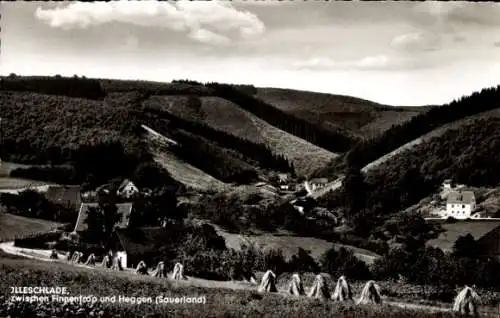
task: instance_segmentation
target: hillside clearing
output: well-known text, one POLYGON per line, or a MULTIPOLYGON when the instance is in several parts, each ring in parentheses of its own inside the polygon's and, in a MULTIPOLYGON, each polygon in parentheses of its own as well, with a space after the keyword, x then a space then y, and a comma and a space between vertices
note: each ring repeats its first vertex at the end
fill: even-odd
POLYGON ((185 185, 186 187, 205 191, 220 191, 230 187, 231 186, 213 177, 199 169, 180 159, 174 154, 166 150, 151 150, 154 157, 154 161, 161 165, 165 169, 167 170, 172 177, 174 179, 185 185))
POLYGON ((214 129, 226 132, 238 137, 243 138, 255 143, 264 144, 276 153, 284 156, 292 161, 299 175, 307 175, 315 169, 324 166, 337 155, 286 132, 271 125, 250 113, 242 109, 237 105, 224 99, 217 97, 200 97, 201 105, 200 109, 193 109, 188 106, 188 98, 183 96, 154 96, 145 102, 156 105, 160 105, 162 109, 187 120, 191 120, 205 123, 214 129))
POLYGON ((231 186, 211 176, 203 171, 180 159, 175 154, 168 150, 168 145, 177 145, 177 142, 160 134, 149 127, 143 125, 142 127, 146 132, 145 138, 150 145, 149 149, 153 156, 154 161, 168 171, 172 178, 183 184, 187 187, 199 190, 219 191, 227 188, 231 186), (161 145, 159 148, 157 144, 161 145))
POLYGON ((27 236, 36 233, 44 233, 53 230, 62 226, 63 224, 39 219, 28 218, 7 213, 2 213, 0 216, 0 241, 5 241, 27 236))

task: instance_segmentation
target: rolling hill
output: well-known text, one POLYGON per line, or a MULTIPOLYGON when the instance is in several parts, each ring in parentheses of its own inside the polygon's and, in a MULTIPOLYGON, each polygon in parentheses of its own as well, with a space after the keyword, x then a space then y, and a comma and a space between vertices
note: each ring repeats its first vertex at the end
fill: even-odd
POLYGON ((199 107, 195 108, 189 105, 189 98, 185 96, 153 96, 143 102, 145 107, 155 107, 184 119, 204 123, 212 128, 250 141, 257 144, 263 144, 277 154, 283 156, 292 162, 298 175, 306 175, 313 171, 316 167, 325 165, 337 155, 275 127, 231 102, 219 97, 201 97, 199 107), (314 165, 311 164, 311 158, 314 158, 314 165))
POLYGON ((328 129, 336 129, 340 128, 344 129, 346 133, 361 139, 373 137, 389 129, 393 126, 404 122, 424 111, 429 107, 398 107, 382 105, 374 102, 353 97, 287 89, 269 88, 258 88, 255 96, 260 99, 286 112, 315 124, 320 125, 328 129))
POLYGON ((159 154, 150 152, 138 128, 142 124, 148 124, 166 137, 182 141, 174 151, 177 158, 192 166, 188 170, 198 169, 223 182, 248 182, 271 171, 294 172, 303 177, 330 162, 338 154, 317 145, 327 144, 330 149, 345 149, 350 141, 338 133, 331 133, 294 116, 277 110, 231 86, 214 84, 206 85, 194 82, 156 83, 152 82, 58 77, 17 77, 2 78, 3 122, 4 136, 0 155, 3 160, 35 166, 50 165, 42 172, 27 171, 20 167, 22 177, 30 180, 30 174, 47 181, 65 184, 80 184, 92 175, 91 183, 98 184, 117 176, 130 176, 140 162, 157 162, 159 154), (150 104, 170 112, 168 117, 152 113, 147 109, 150 104), (331 137, 344 144, 325 143, 331 137))

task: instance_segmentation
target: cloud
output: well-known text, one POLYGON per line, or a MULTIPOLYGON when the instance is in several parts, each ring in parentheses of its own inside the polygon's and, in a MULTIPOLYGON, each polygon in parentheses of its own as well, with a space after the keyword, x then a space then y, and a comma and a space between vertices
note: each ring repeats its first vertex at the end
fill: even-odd
POLYGON ((441 46, 442 42, 442 37, 438 34, 428 32, 420 31, 422 32, 417 32, 402 34, 397 36, 393 38, 390 44, 391 48, 413 52, 418 51, 425 51, 436 50, 441 46))
POLYGON ((121 48, 124 50, 134 50, 138 48, 139 47, 139 43, 138 39, 134 36, 128 36, 123 44, 121 48))
POLYGON ((164 28, 185 33, 191 38, 202 43, 223 44, 232 40, 243 40, 257 37, 265 33, 265 25, 257 16, 249 12, 236 9, 230 2, 214 1, 186 1, 170 2, 148 1, 115 1, 111 2, 76 2, 61 7, 45 9, 38 7, 35 13, 35 17, 55 28, 71 29, 76 28, 88 28, 93 26, 116 22, 146 27, 164 28))
POLYGON ((491 3, 452 2, 430 1, 426 1, 419 3, 414 7, 414 11, 417 15, 426 16, 434 19, 434 21, 444 23, 452 23, 457 25, 472 24, 488 26, 495 25, 500 25, 500 4, 491 2, 491 3))
POLYGON ((199 42, 212 44, 223 45, 229 44, 231 41, 230 39, 226 37, 205 29, 197 29, 195 30, 189 34, 189 37, 199 42))
POLYGON ((386 56, 388 55, 377 55, 373 56, 369 56, 356 60, 335 60, 329 57, 315 57, 302 61, 297 61, 291 64, 295 68, 313 70, 329 70, 333 69, 344 70, 395 70, 407 68, 414 68, 420 66, 415 61, 408 59, 386 56))

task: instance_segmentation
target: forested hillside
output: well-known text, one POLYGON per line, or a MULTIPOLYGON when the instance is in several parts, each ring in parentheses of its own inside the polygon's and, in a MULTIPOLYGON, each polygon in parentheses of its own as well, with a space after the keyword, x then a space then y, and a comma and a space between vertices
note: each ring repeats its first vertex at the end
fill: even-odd
MULTIPOLYGON (((284 155, 277 152, 261 140, 253 141, 227 130, 216 129, 195 118, 187 118, 149 106, 144 102, 154 97, 171 96, 182 96, 191 101, 185 111, 189 112, 189 107, 200 107, 200 96, 209 97, 217 95, 214 88, 196 82, 180 81, 169 83, 160 83, 136 81, 98 80, 82 78, 44 77, 21 77, 13 75, 2 78, 0 95, 2 107, 2 145, 0 152, 1 160, 34 165, 47 165, 43 168, 18 169, 15 174, 19 176, 69 184, 79 184, 83 182, 98 184, 116 177, 131 176, 140 163, 148 162, 155 167, 153 157, 143 137, 142 123, 148 125, 164 134, 180 141, 180 146, 172 150, 185 161, 226 182, 245 183, 256 181, 260 174, 275 171, 295 173, 294 164, 284 155)), ((229 90, 241 94, 252 93, 253 86, 235 86, 229 90)), ((265 109, 261 108, 261 116, 268 118, 265 109)), ((241 106, 231 104, 235 109, 241 106)))
POLYGON ((351 169, 347 173, 343 191, 336 193, 327 194, 322 200, 322 204, 332 208, 340 206, 349 217, 362 228, 373 227, 391 215, 399 212, 435 192, 444 179, 451 178, 457 182, 473 186, 486 186, 493 187, 499 185, 500 178, 500 118, 492 117, 468 121, 459 127, 448 130, 442 134, 397 155, 372 170, 365 176, 361 174, 359 170, 351 169))
POLYGON ((442 106, 436 106, 425 112, 400 125, 395 126, 376 138, 362 141, 352 148, 345 156, 334 159, 332 163, 325 169, 322 169, 315 174, 319 176, 327 176, 344 169, 347 162, 361 167, 369 163, 399 147, 445 124, 492 109, 500 108, 500 86, 488 88, 464 97, 442 106))

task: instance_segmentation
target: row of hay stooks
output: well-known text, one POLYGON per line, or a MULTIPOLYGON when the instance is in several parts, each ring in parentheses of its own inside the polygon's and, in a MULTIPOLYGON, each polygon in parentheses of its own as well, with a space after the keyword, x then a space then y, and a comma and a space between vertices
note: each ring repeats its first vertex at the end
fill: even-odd
MULTIPOLYGON (((333 294, 331 294, 323 276, 319 273, 306 296, 310 298, 327 299, 343 302, 354 302, 358 305, 365 305, 369 304, 378 305, 382 304, 381 290, 378 284, 371 280, 366 283, 357 301, 354 300, 351 287, 345 276, 341 276, 338 280, 333 294)), ((479 295, 471 288, 467 286, 456 296, 452 311, 465 315, 478 315, 479 295)), ((135 269, 135 273, 139 275, 149 275, 158 278, 162 278, 167 277, 164 262, 160 261, 153 271, 149 273, 145 262, 141 261, 135 269)), ((273 271, 269 270, 263 275, 260 285, 258 287, 258 292, 277 292, 276 283, 276 275, 273 271)), ((288 286, 287 293, 294 296, 304 296, 306 293, 299 274, 295 272, 288 286)), ((101 264, 105 268, 110 268, 113 270, 123 270, 120 257, 114 256, 111 252, 107 255, 105 255, 101 264)), ((174 280, 186 280, 182 263, 176 263, 170 277, 174 280)), ((73 264, 80 264, 83 253, 76 251, 72 255, 69 252, 66 259, 73 264)), ((83 264, 89 266, 96 266, 96 259, 94 254, 90 254, 87 259, 83 264)), ((53 250, 51 258, 57 258, 57 252, 53 250)), ((254 277, 249 280, 254 284, 257 284, 254 277)))
MULTIPOLYGON (((156 267, 150 274, 144 261, 141 261, 136 268, 135 273, 142 275, 149 275, 158 278, 168 277, 165 269, 164 262, 160 261, 156 267)), ((73 264, 82 264, 88 266, 96 266, 96 259, 95 254, 91 253, 85 262, 82 262, 83 252, 75 251, 72 255, 69 251, 66 257, 67 261, 73 264)), ((114 270, 123 271, 122 261, 119 256, 114 256, 112 252, 110 252, 104 256, 101 265, 104 268, 108 268, 114 270)), ((188 278, 184 274, 183 264, 177 263, 176 262, 171 278, 175 280, 184 280, 188 278)), ((52 259, 58 259, 57 251, 53 250, 50 257, 52 259)))
MULTIPOLYGON (((360 304, 367 305, 365 304, 382 305, 382 299, 379 285, 372 280, 368 281, 363 288, 360 296, 356 302, 354 300, 351 288, 345 276, 341 276, 338 280, 333 294, 331 294, 323 276, 319 274, 315 276, 315 280, 306 296, 311 298, 328 299, 343 302, 355 302, 358 306, 360 304)), ((459 292, 455 299, 453 307, 453 311, 460 314, 478 316, 479 295, 471 288, 466 285, 463 290, 459 292)), ((270 269, 264 275, 258 289, 261 292, 278 292, 275 284, 276 276, 270 269)), ((302 296, 306 294, 299 275, 300 274, 294 273, 286 291, 291 295, 298 296, 302 296)))

